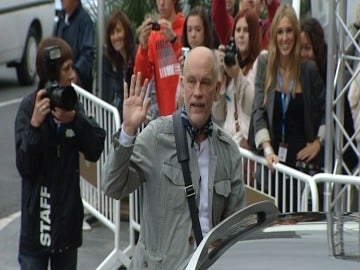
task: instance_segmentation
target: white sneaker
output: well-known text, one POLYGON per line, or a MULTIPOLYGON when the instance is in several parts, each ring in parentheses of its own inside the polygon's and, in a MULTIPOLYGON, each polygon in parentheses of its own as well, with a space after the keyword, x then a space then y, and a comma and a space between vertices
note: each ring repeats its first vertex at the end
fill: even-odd
POLYGON ((88 224, 90 223, 88 223, 84 220, 83 219, 83 224, 82 229, 85 231, 91 230, 93 228, 88 224))

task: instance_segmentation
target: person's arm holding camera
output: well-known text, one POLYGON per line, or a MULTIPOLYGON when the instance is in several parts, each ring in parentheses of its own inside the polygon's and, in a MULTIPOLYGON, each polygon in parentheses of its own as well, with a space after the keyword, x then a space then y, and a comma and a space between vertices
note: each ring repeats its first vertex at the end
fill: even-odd
MULTIPOLYGON (((242 79, 244 76, 238 63, 237 57, 235 53, 231 56, 234 56, 230 64, 226 58, 229 50, 228 45, 219 45, 218 50, 219 54, 218 54, 220 66, 220 70, 219 81, 221 82, 221 86, 218 99, 216 101, 213 106, 213 113, 216 120, 220 123, 225 120, 227 111, 226 107, 227 105, 226 99, 233 99, 235 96, 227 96, 227 89, 229 85, 231 80, 234 80, 234 86, 237 86, 236 82, 240 76, 242 79)), ((232 89, 232 93, 237 93, 240 91, 237 89, 232 89)))
POLYGON ((236 44, 234 38, 235 37, 231 37, 229 42, 226 46, 224 45, 220 45, 218 49, 219 49, 219 58, 222 68, 224 72, 224 76, 225 74, 230 78, 235 80, 238 76, 240 72, 243 78, 244 77, 241 70, 238 59, 239 50, 236 46, 236 44))
POLYGON ((45 95, 47 95, 46 89, 42 89, 37 92, 35 100, 34 108, 31 120, 31 125, 35 128, 40 127, 46 116, 51 113, 54 123, 58 125, 71 126, 73 129, 78 139, 80 151, 85 155, 86 159, 93 162, 97 161, 103 150, 106 133, 96 122, 92 117, 87 117, 80 103, 76 104, 75 108, 68 110, 58 107, 51 108, 51 99, 45 95))
POLYGON ((57 124, 69 124, 73 122, 75 117, 75 110, 71 110, 69 111, 56 107, 54 107, 54 108, 51 112, 54 118, 54 122, 57 124))
POLYGON ((222 60, 221 63, 224 70, 224 72, 229 78, 234 79, 236 80, 239 75, 243 77, 244 77, 242 73, 241 69, 238 63, 237 55, 235 54, 234 53, 235 63, 234 65, 227 65, 224 60, 225 60, 225 54, 226 54, 225 50, 225 46, 221 45, 219 47, 219 52, 221 52, 222 57, 221 55, 222 60), (223 49, 221 48, 224 47, 223 49))
POLYGON ((218 125, 222 126, 225 120, 226 116, 226 93, 227 81, 227 77, 225 74, 224 67, 225 45, 219 45, 218 50, 219 73, 219 81, 221 84, 220 90, 217 95, 217 97, 213 104, 212 109, 212 115, 215 121, 218 125))
POLYGON ((151 25, 152 19, 150 18, 146 18, 141 25, 138 30, 138 34, 140 47, 139 49, 147 50, 148 46, 149 37, 152 30, 152 23, 151 25))
POLYGON ((28 98, 24 99, 20 106, 16 117, 15 126, 16 149, 17 153, 16 158, 17 166, 20 173, 23 176, 35 175, 41 165, 42 145, 42 137, 41 126, 45 120, 50 115, 52 115, 55 123, 58 124, 71 124, 75 117, 75 110, 68 111, 58 108, 52 109, 50 99, 47 95, 47 91, 44 89, 40 89, 34 93, 33 100, 28 103, 28 98), (31 107, 32 111, 28 111, 31 107))
POLYGON ((226 59, 227 49, 225 45, 219 45, 218 49, 219 53, 220 73, 219 79, 222 84, 221 93, 223 95, 225 94, 226 88, 229 83, 229 80, 234 79, 235 79, 239 76, 239 72, 243 77, 238 61, 236 56, 234 53, 234 58, 235 64, 232 65, 226 64, 226 59))
POLYGON ((50 111, 50 100, 42 97, 46 90, 42 89, 30 96, 25 97, 21 103, 18 110, 15 121, 15 134, 16 156, 16 166, 21 176, 25 179, 34 179, 41 166, 42 144, 42 135, 40 127, 46 117, 50 111))
POLYGON ((152 58, 151 60, 151 51, 149 51, 149 40, 152 29, 152 19, 150 18, 146 18, 138 29, 138 33, 140 46, 139 47, 136 55, 134 69, 134 75, 141 71, 142 77, 143 79, 148 78, 146 79, 151 79, 153 75, 153 68, 154 62, 152 58))
POLYGON ((48 97, 44 97, 45 94, 46 96, 46 90, 44 89, 40 89, 36 94, 35 98, 35 102, 30 123, 31 125, 32 126, 36 128, 40 127, 46 116, 51 110, 50 105, 50 100, 48 97))
POLYGON ((168 20, 164 19, 160 19, 159 21, 160 27, 161 25, 160 31, 168 40, 173 46, 173 48, 176 44, 176 48, 180 46, 180 42, 178 42, 178 40, 177 36, 175 32, 172 28, 172 23, 168 20))

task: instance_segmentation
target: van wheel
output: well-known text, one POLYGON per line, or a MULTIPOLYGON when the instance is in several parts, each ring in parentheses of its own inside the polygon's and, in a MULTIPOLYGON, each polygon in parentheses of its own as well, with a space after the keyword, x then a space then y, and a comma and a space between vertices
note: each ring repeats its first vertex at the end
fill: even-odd
POLYGON ((27 36, 25 48, 21 62, 16 67, 18 81, 20 85, 24 86, 33 84, 35 80, 36 74, 36 56, 37 48, 39 41, 39 36, 35 28, 36 27, 31 27, 29 31, 27 36))

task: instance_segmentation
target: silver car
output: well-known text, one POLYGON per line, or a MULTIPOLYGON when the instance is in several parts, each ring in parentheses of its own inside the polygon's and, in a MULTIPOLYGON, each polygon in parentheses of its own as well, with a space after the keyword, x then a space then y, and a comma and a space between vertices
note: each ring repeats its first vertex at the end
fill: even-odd
POLYGON ((360 269, 360 236, 359 232, 360 216, 357 214, 310 213, 281 214, 272 202, 261 202, 250 206, 232 215, 210 231, 203 240, 190 260, 186 270, 203 269, 217 269, 221 270, 232 269, 272 269, 276 270, 287 269, 295 270, 314 269, 347 269, 360 269))

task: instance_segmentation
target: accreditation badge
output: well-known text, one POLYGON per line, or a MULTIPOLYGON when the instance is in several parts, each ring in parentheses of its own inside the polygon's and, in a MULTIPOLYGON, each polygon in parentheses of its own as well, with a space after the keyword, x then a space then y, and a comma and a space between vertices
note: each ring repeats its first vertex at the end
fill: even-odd
POLYGON ((288 148, 287 150, 287 145, 283 143, 282 142, 279 146, 278 155, 280 161, 282 162, 286 162, 287 154, 288 148))

